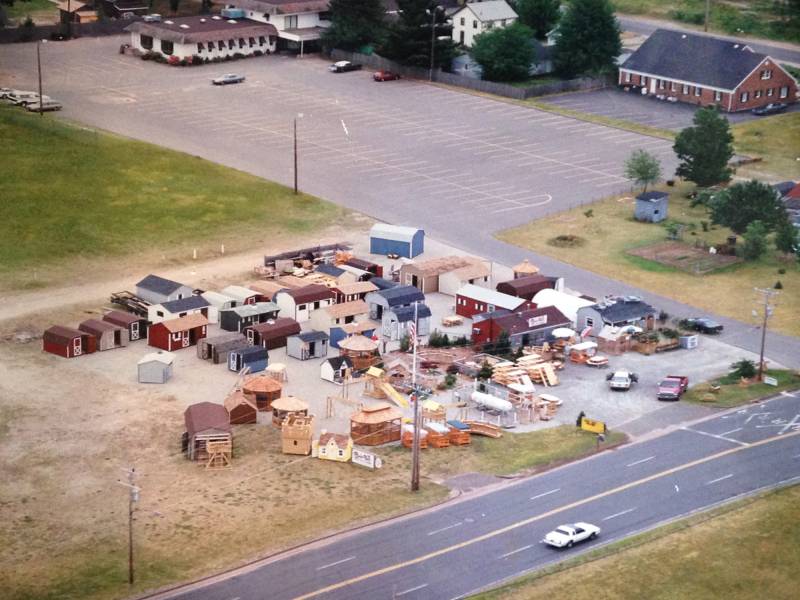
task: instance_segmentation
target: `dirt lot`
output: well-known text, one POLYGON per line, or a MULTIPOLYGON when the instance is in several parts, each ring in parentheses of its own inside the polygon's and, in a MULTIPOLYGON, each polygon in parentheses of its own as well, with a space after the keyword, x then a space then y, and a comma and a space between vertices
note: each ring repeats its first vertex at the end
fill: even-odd
POLYGON ((671 241, 628 250, 629 254, 647 259, 697 275, 707 274, 716 270, 742 261, 740 257, 717 254, 711 254, 706 250, 679 242, 671 241))

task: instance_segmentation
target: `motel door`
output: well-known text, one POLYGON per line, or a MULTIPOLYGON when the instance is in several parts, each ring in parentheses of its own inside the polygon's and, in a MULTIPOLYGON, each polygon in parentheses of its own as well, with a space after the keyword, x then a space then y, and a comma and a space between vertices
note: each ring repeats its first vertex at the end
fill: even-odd
POLYGON ((74 356, 78 356, 82 354, 82 347, 81 338, 79 337, 73 339, 73 354, 74 356))
POLYGON ((131 323, 130 336, 130 341, 138 340, 140 337, 140 322, 131 323))

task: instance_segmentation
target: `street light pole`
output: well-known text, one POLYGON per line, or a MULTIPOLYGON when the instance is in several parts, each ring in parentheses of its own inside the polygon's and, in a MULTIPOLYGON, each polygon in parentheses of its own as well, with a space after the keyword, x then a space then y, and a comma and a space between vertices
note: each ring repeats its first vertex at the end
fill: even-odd
POLYGON ((129 536, 128 543, 128 582, 131 587, 134 583, 134 565, 133 542, 133 523, 134 505, 139 499, 140 488, 135 485, 135 468, 122 470, 128 474, 128 482, 118 481, 119 484, 129 488, 129 505, 128 518, 129 516, 128 531, 129 536))
POLYGON ((435 63, 434 56, 435 58, 436 25, 436 14, 438 10, 442 9, 442 6, 437 5, 430 10, 431 18, 431 47, 430 58, 429 81, 433 82, 433 75, 435 63))
POLYGON ((773 289, 754 288, 756 292, 763 296, 763 309, 761 329, 762 329, 761 336, 760 352, 757 379, 757 381, 763 381, 763 373, 765 345, 768 319, 773 315, 774 305, 771 301, 779 292, 773 289))
POLYGON ((42 42, 41 40, 37 40, 36 48, 37 56, 38 85, 39 101, 39 113, 40 117, 43 116, 43 110, 42 87, 42 76, 40 54, 40 49, 42 42))
POLYGON ((293 121, 293 137, 294 159, 294 194, 297 195, 298 193, 298 159, 297 136, 297 118, 295 117, 293 121))

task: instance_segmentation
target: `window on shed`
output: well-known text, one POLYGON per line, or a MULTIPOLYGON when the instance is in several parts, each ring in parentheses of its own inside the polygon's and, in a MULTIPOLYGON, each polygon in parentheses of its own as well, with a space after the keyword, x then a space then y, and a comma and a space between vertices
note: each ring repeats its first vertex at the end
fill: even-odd
POLYGON ((306 310, 307 306, 306 304, 300 304, 302 305, 298 305, 297 308, 299 310, 306 310))
POLYGON ((175 341, 179 341, 181 338, 181 333, 179 332, 175 333, 173 333, 172 338, 175 341))
POLYGON ((343 451, 344 450, 340 449, 338 451, 338 456, 343 457, 343 451))
POLYGON ((197 43, 197 49, 198 53, 202 53, 203 52, 205 48, 203 43, 197 43))
POLYGON ((160 43, 162 53, 168 55, 172 55, 174 50, 173 42, 166 40, 161 40, 161 45, 160 43))
POLYGON ((720 102, 721 100, 722 95, 720 91, 715 91, 714 98, 715 102, 720 102))
POLYGON ((773 71, 769 69, 768 69, 761 71, 761 79, 764 80, 768 80, 772 78, 773 71))
POLYGON ((142 47, 150 51, 153 47, 153 38, 150 36, 144 35, 140 35, 140 43, 142 47))
POLYGON ((695 86, 694 91, 694 95, 697 97, 701 96, 701 89, 699 86, 695 86))

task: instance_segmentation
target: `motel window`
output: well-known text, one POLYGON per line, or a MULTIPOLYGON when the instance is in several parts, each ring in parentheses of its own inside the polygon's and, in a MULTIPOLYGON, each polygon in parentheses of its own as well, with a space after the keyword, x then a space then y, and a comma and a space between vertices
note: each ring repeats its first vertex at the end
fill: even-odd
POLYGON ((198 53, 202 53, 203 52, 205 48, 203 43, 198 43, 197 45, 197 49, 198 53))
POLYGON ((761 98, 763 94, 762 90, 757 90, 755 93, 755 98, 761 98))
POLYGON ((788 86, 782 86, 780 89, 780 98, 783 99, 787 97, 788 95, 788 86))
POLYGON ((694 95, 698 97, 701 96, 701 89, 699 86, 695 86, 694 91, 694 95))
POLYGON ((244 38, 239 38, 239 46, 240 48, 244 48, 245 46, 245 42, 244 38))
POLYGON ((766 69, 768 70, 763 70, 761 73, 761 79, 764 80, 768 80, 772 78, 772 74, 773 74, 772 70, 766 69))
POLYGON ((140 38, 140 43, 142 47, 150 51, 153 47, 153 38, 150 36, 145 35, 141 35, 140 38))
POLYGON ((215 49, 214 43, 213 41, 209 41, 208 44, 208 50, 211 51, 215 49))
POLYGON ((626 72, 625 75, 625 81, 626 83, 630 83, 631 81, 631 74, 630 72, 626 72))
POLYGON ((259 36, 258 40, 260 45, 264 45, 266 42, 265 37, 263 36, 259 36))
POLYGON ((168 55, 172 55, 174 48, 173 42, 166 40, 161 40, 161 50, 163 54, 168 55))
POLYGON ((684 94, 688 94, 689 92, 689 86, 685 84, 682 87, 682 93, 684 94))
POLYGON ((255 38, 251 37, 249 39, 248 37, 249 45, 250 47, 254 46, 256 42, 255 43, 255 38))
POLYGON ((749 97, 749 93, 747 92, 742 92, 740 96, 740 102, 742 102, 743 103, 748 101, 749 97))
POLYGON ((717 91, 715 91, 714 98, 715 102, 720 102, 721 100, 721 96, 722 96, 721 92, 717 91))
POLYGON ((768 88, 767 91, 767 97, 772 97, 774 93, 774 88, 768 88))

